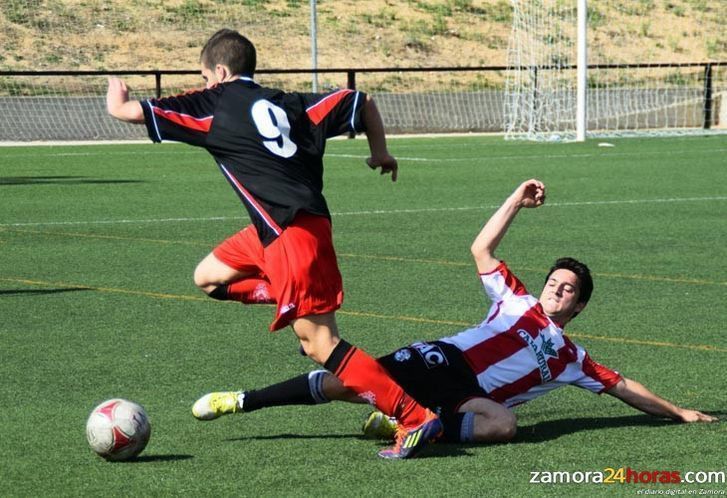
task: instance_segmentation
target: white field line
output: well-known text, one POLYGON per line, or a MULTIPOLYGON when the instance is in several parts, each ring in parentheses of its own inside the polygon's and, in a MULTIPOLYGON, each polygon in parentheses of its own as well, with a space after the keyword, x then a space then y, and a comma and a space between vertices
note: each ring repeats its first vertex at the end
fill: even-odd
MULTIPOLYGON (((401 161, 424 162, 431 162, 435 163, 444 162, 462 162, 504 160, 541 159, 545 158, 549 159, 568 158, 615 157, 628 157, 632 156, 639 157, 647 156, 680 155, 699 153, 722 153, 727 152, 727 148, 719 148, 715 149, 673 150, 650 151, 646 152, 641 151, 627 152, 587 153, 539 154, 517 155, 495 155, 485 154, 471 157, 439 158, 396 156, 397 160, 401 161)), ((365 160, 368 156, 361 155, 329 153, 326 157, 332 157, 351 158, 365 160)))
MULTIPOLYGON (((481 161, 543 159, 606 157, 635 157, 673 155, 684 155, 710 153, 722 153, 727 152, 727 148, 716 148, 714 149, 693 149, 644 151, 622 152, 608 151, 574 153, 551 154, 493 155, 485 153, 472 157, 440 158, 432 158, 412 156, 397 156, 398 161, 425 162, 439 163, 444 162, 462 162, 481 161)), ((172 155, 185 155, 202 154, 198 151, 193 150, 165 151, 120 151, 64 152, 17 154, 6 156, 6 161, 18 158, 53 157, 125 156, 172 155)), ((345 158, 365 160, 368 156, 356 154, 327 153, 325 157, 336 158, 345 158)))
MULTIPOLYGON (((168 218, 138 219, 96 220, 41 222, 30 222, 0 223, 0 227, 56 226, 71 225, 131 224, 164 223, 210 221, 222 221, 248 219, 248 216, 216 216, 214 217, 190 217, 168 218)), ((542 207, 567 207, 609 205, 620 205, 666 203, 689 202, 710 202, 727 200, 727 196, 711 196, 709 197, 665 198, 588 201, 547 203, 542 207)), ((331 216, 355 216, 428 213, 435 212, 456 212, 478 210, 497 209, 499 205, 489 205, 454 207, 420 208, 384 210, 369 210, 334 212, 331 216)))
MULTIPOLYGON (((99 151, 87 152, 67 152, 43 153, 15 154, 6 158, 10 160, 17 158, 34 158, 63 157, 82 157, 105 156, 137 156, 160 155, 202 155, 199 151, 190 150, 188 151, 150 151, 146 152, 136 151, 116 151, 107 153, 99 151)), ((343 158, 347 158, 365 160, 369 156, 363 155, 349 154, 327 153, 324 157, 343 158)), ((439 161, 440 159, 432 159, 420 157, 406 157, 396 156, 399 161, 439 161)), ((451 161, 453 159, 441 159, 451 161)), ((462 159, 466 161, 472 159, 462 159)))
MULTIPOLYGON (((41 140, 35 141, 0 141, 0 148, 6 147, 11 148, 91 146, 106 145, 152 145, 149 139, 135 139, 123 140, 76 140, 46 141, 41 140)), ((505 140, 503 133, 493 132, 451 132, 446 133, 387 134, 387 139, 401 140, 441 138, 466 138, 499 137, 504 139, 497 141, 489 141, 485 146, 490 147, 516 147, 523 143, 532 144, 536 142, 514 140, 505 140)), ((693 140, 701 136, 697 134, 657 138, 653 139, 674 142, 693 140)), ((350 142, 351 140, 346 134, 327 139, 330 141, 350 142)), ((428 149, 451 148, 451 144, 436 145, 428 143, 423 145, 428 149)), ((621 140, 617 137, 613 138, 602 137, 589 139, 591 142, 613 140, 621 140)), ((408 147, 421 148, 423 144, 414 143, 410 144, 397 144, 397 147, 408 147)), ((354 141, 366 141, 366 135, 359 134, 354 137, 354 141)), ((179 144, 175 142, 167 141, 159 144, 153 146, 167 146, 179 144)))
MULTIPOLYGON (((348 158, 355 159, 359 159, 364 162, 369 156, 350 154, 328 153, 324 157, 348 158)), ((408 157, 396 156, 397 161, 425 161, 432 162, 439 161, 436 159, 431 159, 419 157, 408 157)))
MULTIPOLYGON (((119 140, 84 140, 52 141, 0 141, 0 147, 48 147, 110 145, 151 145, 150 139, 137 139, 127 140, 121 139, 119 140)), ((387 139, 391 139, 444 138, 458 138, 465 137, 469 138, 484 137, 502 137, 503 133, 491 132, 454 132, 450 133, 430 133, 408 134, 387 134, 387 139)), ((348 141, 351 139, 346 135, 327 138, 328 141, 348 141)), ((366 139, 365 135, 359 134, 353 139, 362 141, 366 139)), ((516 142, 507 142, 503 139, 500 145, 510 145, 516 142)), ((162 145, 172 145, 175 143, 167 141, 162 143, 162 145)), ((681 137, 670 137, 675 139, 681 137)))

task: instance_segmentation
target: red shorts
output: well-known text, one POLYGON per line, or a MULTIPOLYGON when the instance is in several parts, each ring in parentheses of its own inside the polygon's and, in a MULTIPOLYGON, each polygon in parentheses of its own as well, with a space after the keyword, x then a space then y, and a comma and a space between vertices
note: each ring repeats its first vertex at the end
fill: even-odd
POLYGON ((270 283, 270 292, 277 305, 276 317, 270 326, 271 331, 285 327, 295 318, 328 313, 339 309, 343 300, 342 280, 333 246, 330 219, 300 211, 291 224, 285 228, 278 238, 266 247, 262 246, 254 226, 250 225, 224 241, 212 251, 215 257, 230 267, 270 283))

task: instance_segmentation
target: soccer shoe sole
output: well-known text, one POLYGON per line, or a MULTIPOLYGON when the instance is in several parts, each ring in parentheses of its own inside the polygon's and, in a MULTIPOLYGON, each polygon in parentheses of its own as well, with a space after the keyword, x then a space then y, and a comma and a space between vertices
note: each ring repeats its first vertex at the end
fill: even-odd
POLYGON ((443 431, 443 426, 438 417, 425 423, 419 427, 407 433, 400 445, 380 451, 377 455, 385 459, 405 459, 415 457, 430 442, 434 440, 441 435, 443 431))

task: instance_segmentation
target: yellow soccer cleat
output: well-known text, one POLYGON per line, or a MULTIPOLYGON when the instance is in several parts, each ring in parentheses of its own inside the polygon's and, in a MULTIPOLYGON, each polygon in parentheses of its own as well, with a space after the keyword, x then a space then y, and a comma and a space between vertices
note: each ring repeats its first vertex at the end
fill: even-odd
POLYGON ((242 408, 244 400, 244 392, 240 391, 237 392, 231 391, 225 392, 215 392, 207 394, 196 401, 192 408, 192 413, 194 417, 200 420, 212 420, 224 415, 243 411, 242 408))
POLYGON ((372 411, 367 417, 363 425, 362 430, 365 437, 371 439, 393 440, 395 438, 397 429, 397 423, 395 417, 390 417, 379 411, 372 411))
POLYGON ((378 455, 382 458, 387 459, 406 459, 416 457, 427 444, 436 440, 443 434, 443 427, 442 423, 437 415, 429 410, 426 410, 426 416, 425 420, 421 425, 407 429, 403 427, 399 427, 395 439, 395 445, 391 448, 386 449, 379 451, 378 455))

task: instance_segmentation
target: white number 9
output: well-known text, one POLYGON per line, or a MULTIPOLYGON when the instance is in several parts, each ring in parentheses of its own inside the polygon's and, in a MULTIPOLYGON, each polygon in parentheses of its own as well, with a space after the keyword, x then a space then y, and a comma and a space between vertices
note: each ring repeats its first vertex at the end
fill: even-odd
POLYGON ((253 105, 251 111, 252 116, 259 133, 267 140, 262 140, 265 147, 273 153, 284 158, 288 158, 294 155, 297 150, 297 146, 290 138, 290 123, 283 109, 266 100, 258 100, 253 105))

